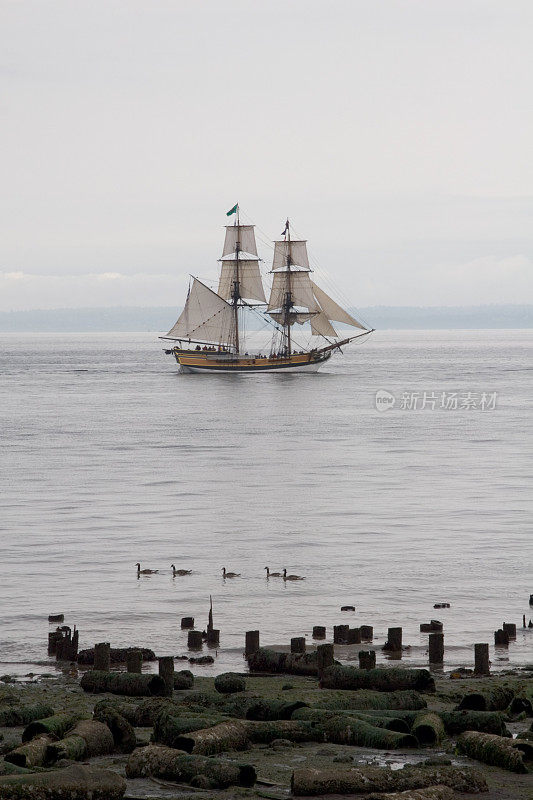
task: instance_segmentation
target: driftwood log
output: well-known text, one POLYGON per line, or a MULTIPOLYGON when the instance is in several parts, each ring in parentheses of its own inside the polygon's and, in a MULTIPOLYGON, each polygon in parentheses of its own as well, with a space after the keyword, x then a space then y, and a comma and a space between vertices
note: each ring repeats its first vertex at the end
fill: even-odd
POLYGON ((246 729, 250 742, 258 744, 268 744, 277 739, 284 739, 294 742, 324 741, 324 733, 311 723, 306 721, 290 720, 277 720, 275 721, 250 721, 246 723, 246 729))
POLYGON ((26 725, 35 720, 46 718, 54 714, 54 709, 49 705, 42 703, 37 703, 29 705, 21 705, 0 710, 0 727, 12 727, 26 725))
POLYGON ((27 725, 22 734, 22 742, 27 742, 42 734, 51 735, 57 739, 61 739, 69 729, 75 725, 81 715, 76 715, 66 712, 61 712, 42 719, 36 720, 27 725))
POLYGON ((510 735, 505 723, 505 717, 501 712, 466 711, 438 712, 444 724, 446 732, 451 735, 458 734, 468 730, 495 734, 509 737, 510 735))
POLYGON ((106 700, 97 702, 94 708, 93 715, 95 720, 106 725, 110 731, 113 738, 114 745, 116 749, 123 753, 131 753, 136 746, 136 738, 134 729, 130 722, 119 712, 118 708, 106 700))
POLYGON ((448 766, 444 767, 416 767, 406 766, 402 769, 393 770, 388 767, 343 767, 337 766, 325 769, 302 768, 294 771, 291 782, 292 792, 296 795, 349 794, 368 794, 372 792, 403 791, 439 785, 444 785, 457 791, 475 793, 489 790, 485 778, 478 770, 448 766))
POLYGON ((172 748, 155 745, 148 746, 136 749, 130 756, 126 766, 126 775, 130 778, 153 776, 188 784, 198 775, 206 776, 210 783, 212 788, 224 789, 232 785, 253 786, 256 779, 256 773, 254 767, 250 765, 240 765, 228 761, 196 755, 187 755, 172 748))
POLYGON ((256 696, 247 696, 242 695, 230 699, 220 707, 220 711, 230 716, 251 720, 264 721, 280 720, 291 719, 294 712, 298 709, 307 705, 302 701, 295 701, 291 702, 283 699, 271 698, 267 698, 263 699, 256 696))
POLYGON ((503 686, 495 685, 495 686, 466 693, 462 698, 456 710, 500 711, 506 709, 514 698, 515 691, 503 686))
POLYGON ((229 720, 210 727, 191 732, 177 737, 175 746, 187 753, 203 755, 213 755, 228 750, 247 750, 249 743, 247 724, 240 720, 229 720))
MULTIPOLYGON (((321 691, 315 705, 318 707, 336 709, 360 709, 419 710, 427 707, 427 701, 414 691, 405 691, 383 692, 368 690, 359 690, 354 692, 338 691, 321 691)), ((360 672, 373 672, 364 670, 360 672)))
POLYGON ((435 692, 435 682, 429 671, 425 669, 379 668, 368 670, 348 666, 334 665, 323 672, 320 685, 325 688, 348 690, 367 689, 382 691, 412 690, 430 692, 435 692))
POLYGON ((45 765, 47 748, 51 741, 51 737, 45 735, 41 735, 6 754, 4 760, 19 767, 29 768, 36 767, 40 767, 45 765))
POLYGON ((445 735, 445 727, 442 719, 437 713, 430 711, 424 711, 415 718, 411 730, 412 733, 416 738, 421 746, 434 746, 438 744, 445 735))
POLYGON ((120 800, 124 795, 126 788, 126 781, 118 774, 109 770, 99 769, 82 765, 75 765, 62 769, 21 775, 0 777, 0 800, 53 800, 57 798, 64 798, 70 800, 120 800))
POLYGON ((331 743, 388 750, 393 749, 418 748, 418 743, 415 737, 408 733, 401 733, 389 730, 385 728, 376 727, 362 719, 352 718, 342 715, 338 715, 325 720, 319 727, 324 732, 326 740, 331 743))
POLYGON ((356 710, 339 710, 321 709, 303 708, 295 711, 292 718, 308 721, 321 724, 326 720, 339 715, 350 718, 362 720, 375 727, 379 727, 402 733, 410 733, 410 726, 408 721, 399 717, 387 716, 379 716, 370 712, 367 713, 356 710))
POLYGON ((153 727, 153 741, 171 747, 179 747, 178 743, 178 738, 183 735, 215 726, 221 722, 225 721, 225 717, 218 714, 194 714, 190 713, 185 716, 178 715, 178 709, 164 710, 159 713, 156 718, 153 727))
MULTIPOLYGON (((128 659, 128 654, 132 651, 140 651, 142 654, 142 661, 155 661, 156 659, 155 653, 151 649, 145 648, 131 647, 129 648, 110 648, 110 663, 126 663, 128 659)), ((90 648, 79 651, 77 658, 78 664, 89 665, 94 665, 94 648, 90 648)))
POLYGON ((528 716, 533 716, 533 686, 530 685, 526 687, 514 696, 510 703, 509 712, 513 716, 523 712, 528 716))
POLYGON ((105 723, 94 720, 81 720, 65 738, 49 744, 46 750, 46 764, 53 764, 60 759, 80 760, 112 753, 114 748, 114 741, 110 730, 105 723))
POLYGON ((282 673, 308 675, 317 675, 318 669, 316 652, 304 653, 279 653, 267 648, 260 648, 248 656, 248 665, 251 672, 259 672, 282 673))
POLYGON ((159 675, 151 674, 139 674, 123 672, 107 672, 94 670, 85 673, 82 678, 80 684, 84 691, 92 693, 100 693, 107 692, 129 696, 165 696, 167 692, 165 681, 159 675))
POLYGON ((486 734, 473 731, 467 731, 460 735, 457 741, 457 746, 460 752, 489 765, 497 766, 516 773, 527 773, 533 765, 533 744, 524 740, 506 738, 490 734, 486 734))

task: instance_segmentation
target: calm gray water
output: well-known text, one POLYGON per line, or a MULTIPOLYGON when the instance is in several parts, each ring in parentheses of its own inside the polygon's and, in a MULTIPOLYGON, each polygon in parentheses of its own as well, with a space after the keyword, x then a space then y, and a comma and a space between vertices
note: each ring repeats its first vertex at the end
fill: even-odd
MULTIPOLYGON (((145 645, 163 654, 186 652, 179 618, 191 614, 203 628, 211 593, 222 642, 214 668, 199 667, 204 673, 242 667, 243 631, 259 627, 263 644, 287 643, 292 636, 310 633, 312 625, 345 622, 374 625, 377 644, 383 644, 388 626, 403 625, 406 663, 426 663, 427 637, 419 634, 419 623, 437 617, 445 624, 446 667, 473 662, 473 642, 493 642, 493 632, 503 621, 521 623, 523 613, 533 617, 528 601, 533 588, 531 514, 531 350, 533 331, 386 331, 332 359, 318 375, 181 375, 153 334, 1 335, 2 488, 0 674, 50 671, 45 665, 48 613, 65 612, 67 623, 79 626, 82 647, 107 639, 115 646, 145 645), (307 580, 291 584, 265 578, 264 565, 305 575, 307 580), (401 394, 436 392, 435 409, 428 394, 426 408, 402 409, 401 394), (396 395, 396 406, 385 412, 376 411, 375 394, 380 388, 396 395), (458 408, 440 409, 440 393, 458 392, 458 408), (161 573, 137 580, 134 564, 137 560, 161 573), (172 579, 169 564, 194 570, 190 577, 172 579), (241 573, 241 578, 222 582, 221 567, 241 573), (340 613, 341 604, 355 604, 356 614, 340 613), (439 600, 451 603, 450 610, 433 610, 439 600), (491 409, 491 393, 497 392, 496 409, 491 409)), ((520 631, 508 652, 490 649, 495 667, 533 661, 533 631, 520 631)))

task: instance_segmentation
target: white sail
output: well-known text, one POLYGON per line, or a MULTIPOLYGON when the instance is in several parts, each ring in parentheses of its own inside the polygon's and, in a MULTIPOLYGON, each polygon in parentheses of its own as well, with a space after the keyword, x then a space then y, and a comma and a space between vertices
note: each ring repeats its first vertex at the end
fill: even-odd
MULTIPOLYGON (((303 324, 308 321, 313 319, 317 312, 289 312, 288 324, 292 325, 296 322, 299 324, 303 324)), ((285 312, 271 312, 270 315, 276 322, 282 325, 285 324, 285 312)))
POLYGON ((312 287, 314 295, 318 303, 328 320, 335 321, 359 328, 364 330, 365 326, 360 323, 343 309, 330 297, 313 282, 312 287))
POLYGON ((189 293, 183 310, 175 324, 168 333, 167 337, 179 339, 193 339, 211 342, 224 343, 231 342, 233 333, 234 319, 233 308, 222 298, 195 278, 189 293))
POLYGON ((257 256, 257 249, 253 225, 233 225, 231 226, 226 226, 226 232, 223 250, 223 256, 236 253, 237 242, 239 242, 239 250, 245 253, 257 256))
MULTIPOLYGON (((308 272, 296 271, 290 271, 290 287, 292 303, 296 306, 302 306, 314 311, 319 311, 318 306, 313 295, 313 285, 310 280, 308 272)), ((268 305, 268 310, 279 309, 283 306, 288 289, 289 283, 289 273, 285 271, 273 273, 273 282, 268 305)))
POLYGON ((309 264, 307 252, 306 240, 297 241, 280 240, 282 241, 275 241, 275 246, 272 269, 275 270, 287 266, 287 261, 289 255, 291 266, 298 266, 309 269, 309 264))
POLYGON ((318 335, 326 337, 337 337, 338 335, 325 314, 321 310, 321 312, 312 316, 311 321, 311 330, 313 335, 318 335))
MULTIPOLYGON (((251 299, 266 303, 266 299, 259 269, 259 265, 257 260, 238 259, 239 286, 240 296, 244 298, 251 299)), ((230 300, 232 296, 233 286, 235 279, 237 261, 233 259, 221 261, 221 271, 218 288, 218 295, 226 300, 230 300)))

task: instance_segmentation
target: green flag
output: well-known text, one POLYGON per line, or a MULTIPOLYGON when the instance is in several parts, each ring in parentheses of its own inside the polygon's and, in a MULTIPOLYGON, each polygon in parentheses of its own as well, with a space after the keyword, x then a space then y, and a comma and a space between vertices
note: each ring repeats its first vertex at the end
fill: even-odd
POLYGON ((227 212, 227 216, 231 216, 233 214, 237 212, 238 208, 238 203, 227 212))

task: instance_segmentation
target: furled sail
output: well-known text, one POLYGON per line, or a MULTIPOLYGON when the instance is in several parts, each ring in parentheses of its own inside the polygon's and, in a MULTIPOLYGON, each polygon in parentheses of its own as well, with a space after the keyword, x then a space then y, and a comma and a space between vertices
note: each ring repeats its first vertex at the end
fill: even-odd
POLYGON ((311 282, 314 295, 326 318, 330 321, 335 321, 359 328, 365 330, 365 326, 360 323, 353 317, 349 314, 313 282, 311 282))
POLYGON ((238 263, 239 285, 239 293, 241 297, 255 300, 266 303, 266 299, 259 269, 259 265, 257 260, 253 260, 239 259, 237 263, 236 259, 230 259, 221 261, 221 271, 218 288, 218 295, 228 301, 231 299, 232 295, 236 272, 236 265, 238 263))
POLYGON ((275 270, 287 266, 289 256, 291 266, 298 266, 309 270, 309 264, 307 250, 307 245, 306 241, 280 240, 282 241, 275 241, 275 246, 272 269, 275 270))
MULTIPOLYGON (((291 301, 296 306, 308 308, 311 311, 318 311, 319 309, 313 294, 313 285, 309 277, 309 273, 305 271, 290 271, 290 283, 291 301)), ((288 291, 289 281, 289 273, 285 271, 273 273, 273 281, 268 306, 268 310, 280 309, 284 305, 285 297, 288 291)))
POLYGON ((233 225, 231 226, 226 226, 226 232, 223 250, 223 257, 235 253, 237 248, 237 242, 239 242, 239 251, 257 256, 257 248, 255 238, 254 225, 233 225))
MULTIPOLYGON (((312 312, 294 312, 290 311, 289 314, 288 324, 292 325, 296 322, 300 324, 303 324, 308 321, 313 319, 316 313, 312 312)), ((271 318, 281 325, 285 324, 285 312, 271 312, 270 314, 271 318)))
POLYGON ((223 343, 231 342, 232 338, 234 322, 234 312, 232 306, 221 297, 195 278, 189 292, 184 308, 177 321, 168 333, 166 337, 178 339, 199 339, 203 341, 223 343))

